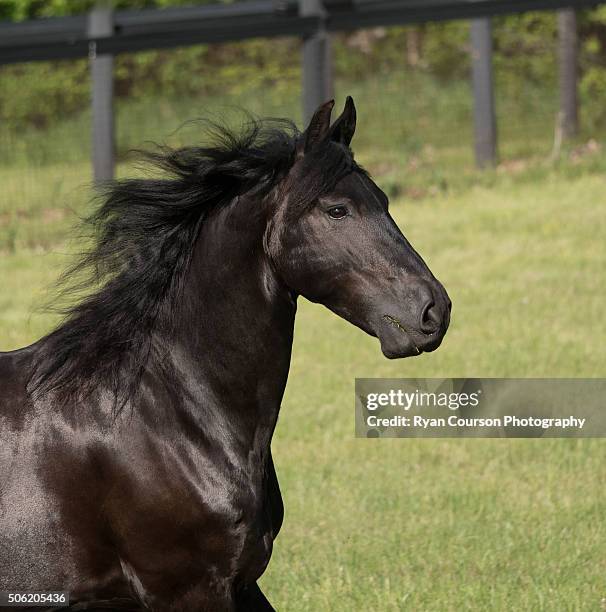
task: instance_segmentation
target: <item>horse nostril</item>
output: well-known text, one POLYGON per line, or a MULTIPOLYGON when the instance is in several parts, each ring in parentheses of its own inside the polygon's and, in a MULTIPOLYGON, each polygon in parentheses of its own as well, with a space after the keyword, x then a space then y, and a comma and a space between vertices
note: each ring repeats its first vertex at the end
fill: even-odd
POLYGON ((420 330, 427 334, 431 334, 435 332, 439 329, 441 322, 441 318, 437 307, 433 301, 429 301, 424 307, 421 313, 420 330))

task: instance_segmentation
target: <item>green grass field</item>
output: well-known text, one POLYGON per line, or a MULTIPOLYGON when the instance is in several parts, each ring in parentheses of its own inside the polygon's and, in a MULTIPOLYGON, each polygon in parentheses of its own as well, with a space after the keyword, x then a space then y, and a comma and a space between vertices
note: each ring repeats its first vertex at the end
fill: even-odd
POLYGON ((600 512, 605 502, 604 441, 540 440, 365 440, 353 438, 353 381, 355 377, 538 376, 604 376, 606 372, 604 293, 606 178, 596 177, 572 181, 555 178, 531 185, 473 190, 463 196, 393 206, 397 220, 447 287, 454 302, 452 327, 437 353, 393 363, 383 359, 376 343, 319 307, 305 304, 300 314, 291 376, 274 445, 287 510, 286 524, 264 584, 283 610, 598 610, 606 592, 603 544, 606 531, 600 512))
MULTIPOLYGON (((602 440, 370 440, 354 439, 354 377, 606 377, 605 261, 606 257, 606 156, 599 152, 553 164, 521 155, 523 140, 507 142, 508 160, 499 170, 481 175, 471 169, 468 136, 434 150, 382 150, 360 121, 360 158, 392 192, 392 214, 449 292, 453 302, 453 320, 443 346, 435 353, 401 361, 383 359, 378 342, 320 307, 301 300, 291 372, 273 448, 286 508, 285 522, 262 586, 279 611, 414 610, 599 610, 606 593, 605 527, 603 517, 606 500, 606 448, 602 440)), ((6 199, 0 210, 0 351, 28 344, 52 327, 56 319, 35 309, 48 297, 44 290, 64 265, 70 225, 87 200, 88 161, 80 159, 37 166, 34 181, 16 162, 0 166, 0 184, 6 199)), ((540 146, 548 153, 548 136, 540 146)))

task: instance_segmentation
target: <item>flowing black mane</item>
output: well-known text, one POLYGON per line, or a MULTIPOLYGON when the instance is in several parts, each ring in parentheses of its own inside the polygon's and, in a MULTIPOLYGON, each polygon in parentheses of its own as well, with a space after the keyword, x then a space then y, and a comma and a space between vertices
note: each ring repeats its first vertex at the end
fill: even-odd
POLYGON ((44 350, 39 351, 29 388, 37 394, 52 391, 67 400, 81 399, 103 382, 123 404, 137 386, 151 350, 151 330, 170 326, 170 313, 179 292, 201 224, 211 209, 231 202, 237 195, 248 192, 268 193, 293 164, 298 132, 294 124, 285 120, 249 120, 242 133, 237 134, 221 125, 210 124, 211 145, 173 150, 165 147, 143 154, 144 161, 165 175, 161 178, 140 178, 115 181, 104 188, 102 204, 84 223, 92 231, 93 247, 63 275, 61 296, 73 302, 59 311, 66 316, 61 325, 42 340, 44 350), (82 301, 72 304, 83 291, 86 296, 82 301))
POLYGON ((241 134, 211 125, 212 145, 175 150, 160 148, 145 157, 156 175, 110 183, 85 227, 92 232, 92 246, 64 276, 65 321, 36 344, 0 356, 0 591, 51 591, 59 585, 69 592, 71 609, 274 611, 257 582, 267 566, 285 514, 271 448, 291 363, 298 295, 320 304, 377 339, 386 358, 412 357, 438 348, 449 324, 451 303, 446 292, 391 218, 386 195, 354 161, 350 146, 356 127, 356 109, 349 96, 339 117, 331 122, 332 100, 319 106, 302 134, 288 121, 249 121, 241 134))

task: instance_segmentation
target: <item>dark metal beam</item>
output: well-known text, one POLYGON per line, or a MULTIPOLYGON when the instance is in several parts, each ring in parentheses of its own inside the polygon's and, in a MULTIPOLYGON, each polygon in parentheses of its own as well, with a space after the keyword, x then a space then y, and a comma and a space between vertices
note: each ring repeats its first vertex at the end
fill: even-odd
POLYGON ((305 38, 314 35, 324 24, 328 31, 352 30, 365 27, 394 25, 439 20, 464 19, 534 10, 555 10, 573 5, 577 8, 596 6, 606 0, 483 0, 325 0, 327 15, 325 21, 315 15, 302 15, 299 11, 297 0, 256 0, 228 4, 116 12, 113 35, 93 39, 88 35, 86 16, 43 19, 20 23, 0 23, 0 64, 37 60, 70 59, 88 56, 89 42, 96 42, 99 53, 113 54, 204 43, 227 42, 259 37, 294 36, 305 38))
POLYGON ((497 161, 497 133, 494 94, 493 64, 492 55, 492 31, 490 18, 484 17, 472 20, 471 27, 472 83, 473 87, 474 109, 475 145, 476 165, 481 168, 494 166, 497 161))
MULTIPOLYGON (((112 179, 114 175, 114 123, 113 100, 113 56, 99 53, 95 43, 91 41, 89 51, 92 86, 92 153, 94 181, 98 183, 112 179)), ((88 31, 93 38, 112 34, 113 28, 113 16, 110 8, 101 6, 91 11, 89 18, 88 31)))
POLYGON ((560 128, 564 139, 572 138, 578 134, 579 126, 578 99, 578 42, 576 13, 574 9, 566 9, 558 12, 559 51, 560 116, 560 128))
POLYGON ((306 126, 317 107, 324 102, 333 97, 332 68, 332 59, 330 35, 327 31, 324 24, 325 10, 320 0, 300 0, 300 11, 303 16, 309 16, 318 18, 321 25, 314 33, 303 38, 302 53, 302 75, 303 121, 306 126))
POLYGON ((353 0, 349 10, 332 10, 327 21, 327 28, 332 31, 352 30, 362 28, 462 19, 469 19, 544 10, 555 10, 573 5, 579 9, 601 5, 606 0, 353 0))

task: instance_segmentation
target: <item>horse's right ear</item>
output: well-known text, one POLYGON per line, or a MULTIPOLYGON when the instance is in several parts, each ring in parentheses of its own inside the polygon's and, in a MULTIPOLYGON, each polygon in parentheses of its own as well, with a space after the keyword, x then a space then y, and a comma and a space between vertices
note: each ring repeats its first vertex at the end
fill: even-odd
POLYGON ((335 103, 333 99, 318 107, 313 116, 307 128, 301 137, 297 146, 297 154, 302 155, 324 140, 329 132, 331 113, 335 103))
POLYGON ((330 138, 334 141, 349 147, 355 131, 356 125, 356 111, 352 96, 347 96, 345 106, 343 112, 330 129, 330 138))

